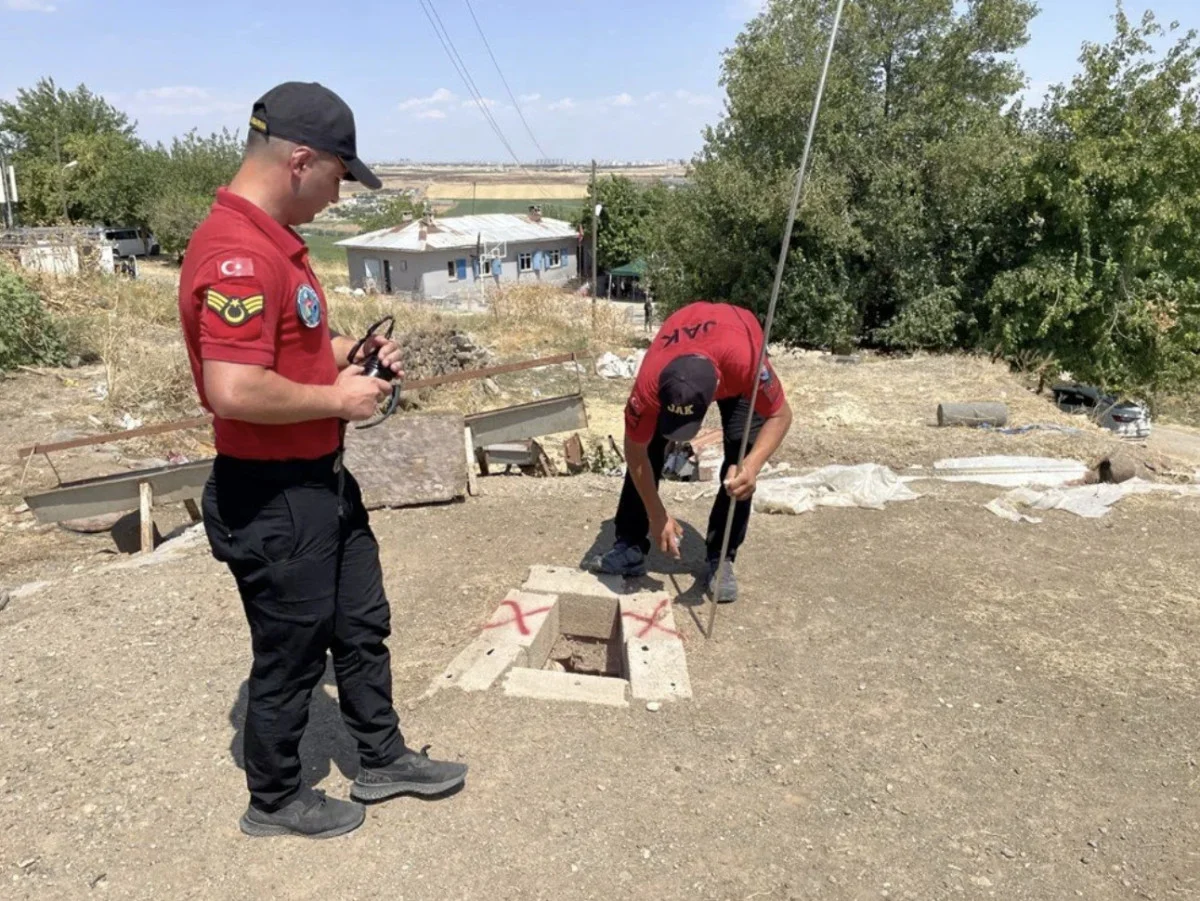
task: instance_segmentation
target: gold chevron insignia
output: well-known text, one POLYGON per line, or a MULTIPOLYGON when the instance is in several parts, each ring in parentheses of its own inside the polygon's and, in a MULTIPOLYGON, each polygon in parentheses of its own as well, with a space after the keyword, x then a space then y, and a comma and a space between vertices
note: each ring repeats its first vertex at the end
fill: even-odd
POLYGON ((264 295, 258 294, 243 298, 229 297, 210 289, 207 293, 206 305, 215 312, 225 322, 231 326, 241 326, 254 317, 262 313, 264 305, 264 295))

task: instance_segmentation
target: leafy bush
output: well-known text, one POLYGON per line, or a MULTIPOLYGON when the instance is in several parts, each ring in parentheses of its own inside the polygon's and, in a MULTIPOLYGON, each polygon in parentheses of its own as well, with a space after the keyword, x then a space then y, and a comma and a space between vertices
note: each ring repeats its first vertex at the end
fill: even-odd
POLYGON ((10 370, 20 365, 60 365, 66 357, 66 346, 61 334, 38 296, 18 274, 0 265, 0 371, 10 370))

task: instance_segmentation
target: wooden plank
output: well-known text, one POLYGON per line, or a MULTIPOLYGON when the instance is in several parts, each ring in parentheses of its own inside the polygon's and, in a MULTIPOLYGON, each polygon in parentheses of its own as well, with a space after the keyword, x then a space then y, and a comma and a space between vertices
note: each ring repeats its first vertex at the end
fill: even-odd
POLYGON ((36 453, 46 453, 129 439, 165 434, 169 432, 206 426, 210 424, 211 418, 206 415, 185 420, 171 422, 113 433, 87 437, 49 444, 39 444, 19 449, 17 453, 18 459, 23 459, 36 453))
POLYGON ((347 428, 345 459, 347 468, 359 482, 367 508, 400 507, 453 501, 464 496, 467 486, 463 415, 455 413, 397 414, 376 427, 363 430, 347 428))
POLYGON ((153 491, 150 482, 142 480, 139 484, 140 516, 140 545, 142 553, 148 553, 154 549, 154 522, 152 514, 153 498, 153 491))
POLYGON ((26 496, 24 499, 39 522, 48 523, 138 510, 141 502, 139 486, 144 481, 150 486, 154 505, 161 505, 199 498, 211 471, 212 461, 208 459, 185 464, 123 473, 68 483, 49 491, 26 496))
POLYGON ((200 522, 202 518, 201 512, 194 499, 189 498, 184 500, 184 506, 190 517, 193 522, 200 522))
POLYGON ((416 390, 458 382, 486 378, 495 375, 520 371, 573 361, 577 358, 573 352, 492 367, 461 371, 424 379, 408 381, 403 383, 404 390, 416 390))
POLYGON ((470 415, 465 420, 471 428, 474 444, 478 448, 490 445, 535 438, 557 433, 587 428, 586 408, 581 394, 572 394, 470 415))

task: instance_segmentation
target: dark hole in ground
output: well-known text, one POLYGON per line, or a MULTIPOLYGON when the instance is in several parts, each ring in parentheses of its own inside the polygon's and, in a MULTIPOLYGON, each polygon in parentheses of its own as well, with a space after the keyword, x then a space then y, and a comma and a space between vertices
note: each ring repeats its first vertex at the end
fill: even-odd
POLYGON ((544 669, 591 675, 619 678, 623 676, 620 645, 615 636, 607 639, 567 635, 559 635, 549 653, 544 669))

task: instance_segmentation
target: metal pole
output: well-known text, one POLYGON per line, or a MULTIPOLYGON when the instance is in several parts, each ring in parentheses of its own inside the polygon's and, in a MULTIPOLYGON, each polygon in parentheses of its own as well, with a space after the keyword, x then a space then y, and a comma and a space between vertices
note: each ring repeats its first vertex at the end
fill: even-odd
POLYGON ((9 174, 9 168, 8 159, 4 151, 0 148, 0 192, 4 199, 4 224, 6 229, 13 229, 13 219, 11 191, 12 180, 9 174))
POLYGON ((597 249, 598 215, 597 209, 598 203, 598 195, 596 183, 596 163, 593 158, 592 162, 591 185, 591 197, 593 224, 592 231, 591 278, 592 312, 592 327, 594 332, 596 327, 597 309, 597 249))
MULTIPOLYGON (((740 472, 746 454, 753 417, 753 410, 760 381, 758 377, 765 360, 795 219, 804 187, 813 138, 845 0, 838 0, 834 21, 812 111, 801 162, 797 177, 777 266, 773 288, 763 332, 763 340, 755 369, 749 411, 741 440, 737 466, 740 472)), ((711 639, 715 622, 718 593, 728 566, 727 555, 736 503, 731 499, 725 525, 717 573, 710 590, 710 607, 705 638, 711 639)))

